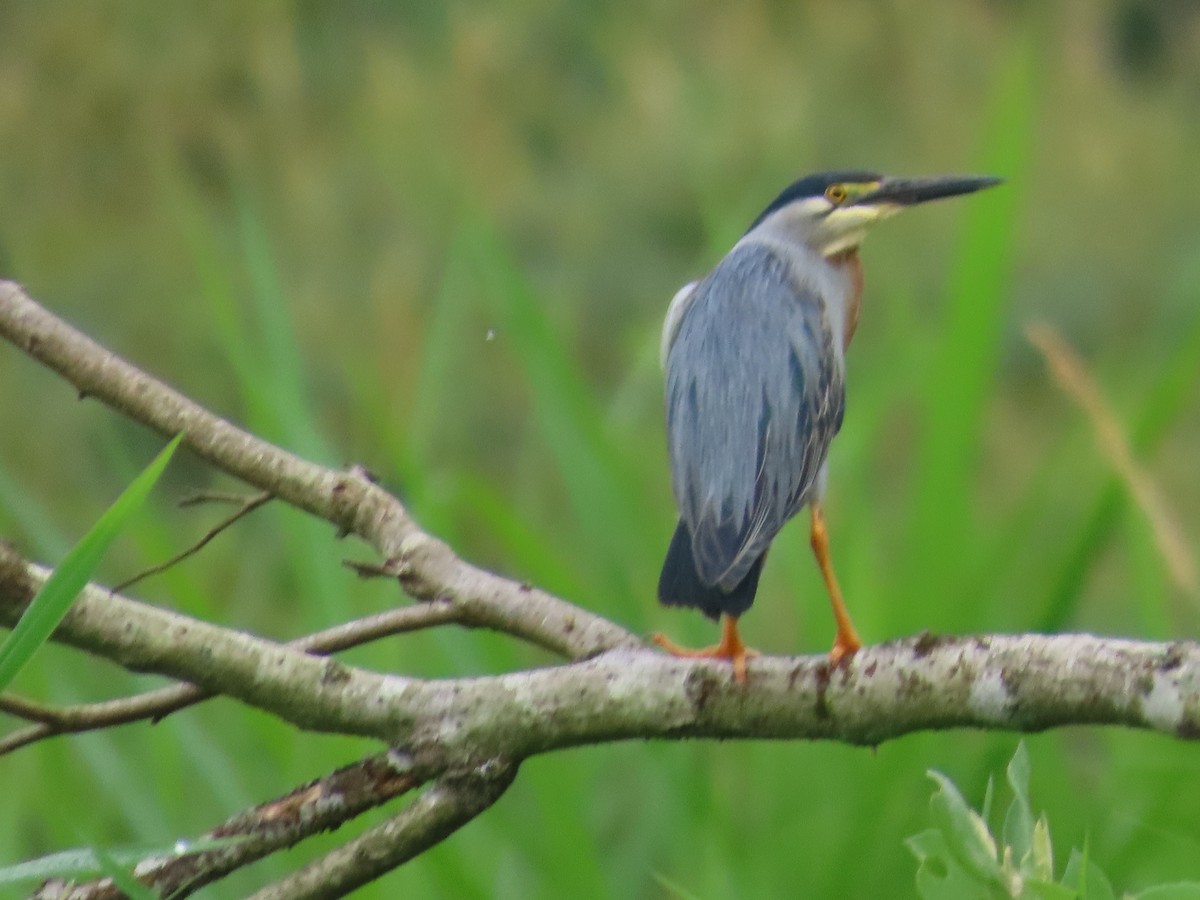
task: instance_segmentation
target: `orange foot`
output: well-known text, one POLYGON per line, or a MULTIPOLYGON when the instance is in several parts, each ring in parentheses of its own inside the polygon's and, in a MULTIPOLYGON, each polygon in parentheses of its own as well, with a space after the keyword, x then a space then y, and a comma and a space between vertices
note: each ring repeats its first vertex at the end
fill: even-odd
POLYGON ((845 635, 839 632, 829 654, 829 662, 832 669, 847 665, 862 645, 855 634, 845 635))
POLYGON ((738 684, 745 684, 747 680, 747 660, 760 654, 756 651, 749 648, 743 643, 738 632, 735 617, 724 616, 721 640, 717 645, 701 649, 692 649, 681 647, 660 633, 653 634, 652 641, 673 656, 685 658, 707 658, 728 660, 732 664, 734 679, 738 684))

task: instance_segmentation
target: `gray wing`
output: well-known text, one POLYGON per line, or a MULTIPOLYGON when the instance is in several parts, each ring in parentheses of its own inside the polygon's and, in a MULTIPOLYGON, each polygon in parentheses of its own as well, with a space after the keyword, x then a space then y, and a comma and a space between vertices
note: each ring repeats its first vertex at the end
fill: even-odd
POLYGON ((683 521, 689 529, 698 574, 703 582, 731 590, 738 585, 784 524, 809 499, 844 411, 843 350, 830 325, 829 310, 844 310, 845 296, 829 296, 845 288, 818 269, 824 263, 816 257, 789 258, 771 244, 741 243, 691 293, 668 351, 666 385, 667 425, 674 489, 683 521), (810 277, 800 271, 806 261, 812 266, 810 277))
POLYGON ((668 355, 677 333, 682 317, 690 306, 690 302, 694 295, 694 290, 699 282, 690 282, 679 289, 672 299, 665 318, 660 343, 660 365, 665 369, 668 355))

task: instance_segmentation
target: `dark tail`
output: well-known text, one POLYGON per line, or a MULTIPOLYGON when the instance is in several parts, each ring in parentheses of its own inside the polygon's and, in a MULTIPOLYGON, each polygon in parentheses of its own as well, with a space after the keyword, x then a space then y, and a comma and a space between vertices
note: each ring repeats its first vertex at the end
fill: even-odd
POLYGON ((679 522, 670 543, 659 580, 658 595, 661 603, 667 606, 681 606, 697 608, 710 618, 716 620, 723 614, 738 617, 752 606, 766 553, 758 558, 745 577, 732 591, 726 592, 718 586, 704 584, 697 573, 692 548, 691 536, 683 522, 679 522))

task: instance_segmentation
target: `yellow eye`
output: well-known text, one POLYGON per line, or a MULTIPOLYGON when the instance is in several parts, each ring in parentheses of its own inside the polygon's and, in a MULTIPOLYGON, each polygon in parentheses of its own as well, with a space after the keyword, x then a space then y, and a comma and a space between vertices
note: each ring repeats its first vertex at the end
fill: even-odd
POLYGON ((825 189, 825 196, 831 203, 838 204, 842 203, 847 198, 847 192, 845 187, 841 184, 833 184, 825 189))

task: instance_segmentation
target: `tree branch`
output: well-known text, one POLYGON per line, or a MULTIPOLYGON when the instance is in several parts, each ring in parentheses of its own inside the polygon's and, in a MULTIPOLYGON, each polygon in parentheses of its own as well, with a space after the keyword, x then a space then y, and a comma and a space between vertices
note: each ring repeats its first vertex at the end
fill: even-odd
MULTIPOLYGON (((1067 724, 1109 724, 1145 728, 1188 739, 1200 738, 1200 645, 1190 641, 1165 644, 1099 638, 1087 635, 948 637, 926 635, 864 648, 843 668, 831 669, 825 656, 755 658, 747 686, 734 683, 724 663, 668 657, 650 650, 620 649, 571 665, 491 677, 434 681, 371 673, 253 637, 138 604, 89 587, 66 618, 56 637, 90 649, 95 647, 130 668, 159 672, 243 700, 306 728, 372 736, 404 748, 426 767, 442 771, 492 758, 521 759, 554 749, 633 738, 824 738, 868 745, 925 728, 971 727, 1031 731, 1067 724)), ((13 619, 6 571, 28 577, 26 568, 6 561, 0 544, 0 621, 13 619)))
MULTIPOLYGON (((243 838, 220 848, 181 856, 152 857, 141 861, 134 870, 134 876, 161 895, 179 899, 236 870, 319 833, 332 830, 368 810, 408 792, 422 783, 423 777, 389 754, 378 754, 293 790, 287 795, 237 815, 203 836, 200 841, 243 838)), ((108 877, 84 884, 70 885, 56 879, 45 883, 33 897, 60 900, 114 900, 125 896, 108 877)))
MULTIPOLYGON (((386 698, 405 690, 412 679, 370 673, 339 662, 114 595, 91 584, 84 589, 54 633, 54 639, 105 657, 132 671, 166 675, 233 698, 272 713, 303 728, 379 738, 385 741, 405 724, 392 719, 394 710, 386 698)), ((14 625, 39 585, 49 576, 49 571, 23 561, 9 545, 0 542, 0 624, 14 625)))
MULTIPOLYGON (((210 698, 215 694, 192 684, 180 684, 120 699, 58 708, 49 707, 10 695, 0 695, 0 711, 38 723, 0 738, 0 756, 35 742, 58 735, 96 730, 148 719, 157 721, 170 714, 210 698)), ((286 645, 315 655, 330 654, 390 636, 444 624, 473 625, 451 601, 432 601, 421 605, 399 608, 330 628, 290 642, 286 645)), ((0 559, 5 550, 0 545, 0 559)))
MULTIPOLYGON (((964 727, 1029 731, 1070 724, 1125 725, 1192 740, 1200 738, 1200 645, 1190 641, 1167 644, 1098 638, 1089 635, 937 637, 928 634, 862 649, 846 666, 833 670, 825 657, 756 657, 745 685, 734 682, 723 662, 664 657, 623 628, 547 593, 471 566, 415 525, 402 504, 356 468, 342 473, 303 460, 240 430, 120 359, 32 302, 17 285, 0 281, 0 334, 92 396, 165 435, 185 431, 187 446, 219 468, 370 543, 407 592, 428 604, 334 629, 285 645, 172 613, 88 585, 53 637, 137 671, 155 672, 187 683, 162 692, 77 709, 114 718, 220 693, 267 711, 303 728, 373 737, 394 746, 386 767, 396 794, 432 778, 434 786, 395 817, 300 871, 260 896, 336 896, 375 877, 442 839, 498 799, 527 757, 568 747, 631 739, 727 738, 824 739, 871 745, 918 730, 964 727), (575 661, 568 665, 483 678, 432 680, 374 673, 317 656, 382 634, 402 619, 417 628, 446 621, 502 631, 575 661)), ((0 624, 14 624, 48 572, 0 541, 0 624)), ((45 727, 60 727, 73 714, 10 698, 8 709, 45 727)), ((254 842, 270 839, 272 819, 259 808, 243 815, 254 842)), ((304 789, 269 808, 304 809, 304 789)), ((213 878, 236 866, 207 868, 213 878)))
POLYGON ((418 599, 450 598, 468 610, 479 625, 514 635, 567 658, 585 658, 614 647, 638 645, 639 639, 617 625, 540 590, 474 567, 458 558, 446 544, 419 530, 400 502, 355 469, 345 473, 313 464, 243 431, 111 353, 31 300, 16 283, 0 281, 0 335, 65 378, 84 396, 93 396, 116 410, 168 437, 184 431, 186 445, 214 466, 337 526, 341 531, 359 536, 393 564, 406 591, 418 599))
POLYGON ((321 858, 310 863, 291 875, 253 895, 253 900, 303 900, 340 897, 403 864, 446 838, 494 804, 513 781, 517 766, 500 760, 488 760, 467 776, 443 777, 392 819, 367 831, 321 858))

